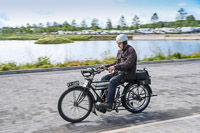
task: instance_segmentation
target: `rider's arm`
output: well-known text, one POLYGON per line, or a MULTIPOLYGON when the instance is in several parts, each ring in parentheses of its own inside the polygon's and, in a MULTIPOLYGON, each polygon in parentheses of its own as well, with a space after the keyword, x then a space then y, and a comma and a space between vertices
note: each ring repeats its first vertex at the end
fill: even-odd
POLYGON ((116 65, 116 62, 118 61, 113 62, 115 63, 105 65, 105 67, 108 67, 116 65))
POLYGON ((117 54, 117 55, 116 59, 114 63, 105 65, 105 67, 115 66, 118 62, 119 62, 118 57, 120 53, 120 49, 117 54))
POLYGON ((115 69, 121 71, 125 71, 131 68, 131 66, 132 68, 135 63, 136 65, 137 60, 137 56, 135 50, 131 47, 129 47, 128 51, 128 55, 126 60, 123 62, 115 65, 115 69))

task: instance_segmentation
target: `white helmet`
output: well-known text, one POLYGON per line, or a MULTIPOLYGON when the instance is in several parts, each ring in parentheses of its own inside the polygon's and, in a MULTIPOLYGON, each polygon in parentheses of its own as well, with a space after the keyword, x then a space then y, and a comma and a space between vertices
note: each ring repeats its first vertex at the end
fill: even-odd
POLYGON ((127 36, 125 34, 121 34, 117 36, 116 39, 117 44, 118 43, 123 42, 128 40, 127 36))

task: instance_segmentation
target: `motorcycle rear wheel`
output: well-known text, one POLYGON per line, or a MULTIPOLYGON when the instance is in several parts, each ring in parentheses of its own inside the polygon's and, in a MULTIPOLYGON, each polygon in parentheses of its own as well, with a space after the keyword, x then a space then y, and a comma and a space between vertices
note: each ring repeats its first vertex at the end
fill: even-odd
POLYGON ((129 112, 136 113, 142 112, 147 107, 149 103, 151 98, 150 91, 147 86, 143 85, 139 85, 139 86, 136 84, 134 84, 130 86, 124 91, 124 96, 122 98, 122 104, 129 112))

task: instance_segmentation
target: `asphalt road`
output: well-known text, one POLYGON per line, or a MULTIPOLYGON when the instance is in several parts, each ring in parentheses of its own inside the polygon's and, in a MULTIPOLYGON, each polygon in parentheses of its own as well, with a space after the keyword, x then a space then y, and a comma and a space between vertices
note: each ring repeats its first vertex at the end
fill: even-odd
MULTIPOLYGON (((103 114, 99 112, 97 116, 91 113, 89 117, 82 122, 74 124, 64 121, 59 115, 57 109, 57 103, 60 95, 67 89, 66 84, 68 82, 76 80, 84 81, 79 70, 34 73, 20 74, 0 75, 0 133, 64 133, 106 132, 133 132, 137 133, 142 132, 153 132, 151 133, 160 132, 192 132, 197 133, 200 129, 200 103, 200 61, 193 61, 189 62, 180 62, 156 64, 137 65, 140 68, 146 67, 152 77, 152 88, 154 93, 159 95, 156 97, 152 97, 151 101, 148 107, 144 112, 136 114, 132 114, 127 111, 121 111, 118 113, 114 112, 110 112, 103 114)), ((97 76, 97 79, 106 74, 106 72, 97 76)))

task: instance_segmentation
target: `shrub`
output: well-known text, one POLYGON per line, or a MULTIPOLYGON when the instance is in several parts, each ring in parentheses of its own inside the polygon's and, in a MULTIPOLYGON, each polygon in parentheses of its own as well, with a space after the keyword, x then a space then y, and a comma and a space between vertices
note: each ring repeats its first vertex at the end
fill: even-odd
POLYGON ((16 63, 12 62, 10 62, 6 64, 0 64, 0 70, 3 71, 16 70, 18 69, 18 65, 17 67, 16 63))
POLYGON ((51 65, 50 59, 47 57, 39 57, 37 62, 35 64, 36 67, 40 67, 46 65, 51 65))
POLYGON ((175 53, 172 55, 175 59, 181 59, 182 58, 182 54, 179 52, 175 53))

